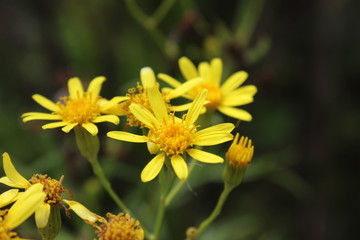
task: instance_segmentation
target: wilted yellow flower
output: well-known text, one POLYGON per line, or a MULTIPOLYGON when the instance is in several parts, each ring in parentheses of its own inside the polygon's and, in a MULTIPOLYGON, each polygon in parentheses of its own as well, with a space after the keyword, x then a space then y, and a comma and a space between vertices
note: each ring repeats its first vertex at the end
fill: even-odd
POLYGON ((131 104, 130 109, 134 116, 142 122, 149 131, 148 136, 142 136, 122 131, 114 131, 108 132, 107 136, 119 140, 131 142, 147 142, 149 151, 153 154, 158 153, 146 166, 141 173, 141 180, 144 182, 150 181, 158 175, 164 164, 166 156, 170 159, 172 167, 180 180, 185 180, 188 175, 188 167, 182 155, 187 153, 196 160, 208 163, 219 163, 223 162, 223 158, 213 154, 197 149, 193 148, 194 145, 205 146, 216 145, 233 139, 231 132, 235 126, 231 123, 226 123, 220 124, 198 131, 198 127, 195 123, 199 115, 205 101, 207 90, 202 91, 195 99, 191 105, 186 115, 181 119, 175 117, 173 113, 168 114, 166 104, 157 87, 149 89, 148 96, 152 112, 141 105, 137 104, 131 104))
MULTIPOLYGON (((150 67, 145 67, 141 69, 140 74, 141 84, 137 82, 137 87, 129 89, 127 94, 128 100, 120 104, 116 108, 118 109, 119 115, 123 115, 127 117, 127 121, 129 126, 136 126, 144 127, 141 121, 136 118, 130 110, 129 106, 134 103, 138 104, 142 106, 151 112, 152 112, 148 97, 148 89, 155 87, 159 88, 159 84, 156 80, 155 75, 153 71, 150 67)), ((189 105, 171 106, 169 103, 171 99, 181 96, 194 87, 202 79, 198 78, 184 84, 177 86, 177 88, 170 92, 162 95, 166 105, 168 111, 182 111, 188 109, 189 105)))
MULTIPOLYGON (((62 186, 63 176, 59 181, 51 178, 46 175, 36 174, 31 177, 30 180, 26 180, 22 175, 18 173, 11 161, 10 157, 8 153, 3 153, 3 166, 6 176, 0 178, 0 182, 8 186, 15 188, 25 189, 29 189, 31 186, 41 184, 46 197, 42 202, 37 208, 35 212, 35 216, 36 224, 38 228, 43 228, 47 225, 50 215, 51 207, 58 206, 64 206, 60 203, 64 201, 60 195, 64 192, 68 193, 71 198, 71 193, 62 186)), ((8 196, 8 201, 12 201, 18 197, 21 193, 16 192, 14 189, 8 196)))
MULTIPOLYGON (((198 83, 196 87, 189 91, 183 96, 193 100, 204 88, 208 90, 207 100, 210 102, 206 104, 206 108, 210 111, 217 110, 226 115, 240 120, 251 121, 252 117, 250 113, 242 109, 235 108, 235 107, 244 105, 253 102, 253 96, 256 94, 257 90, 256 86, 250 85, 240 87, 248 77, 248 74, 244 71, 239 71, 233 74, 221 85, 223 67, 221 59, 217 58, 213 59, 210 63, 204 62, 199 64, 198 68, 186 57, 179 58, 179 66, 183 76, 188 81, 192 80, 192 79, 201 77, 202 81, 198 83)), ((174 88, 178 87, 181 83, 168 75, 162 73, 157 76, 174 88)))
POLYGON ((26 122, 32 120, 57 120, 57 122, 49 123, 42 126, 43 129, 47 129, 61 127, 63 131, 67 133, 76 126, 82 127, 94 136, 98 133, 98 129, 95 123, 106 122, 110 122, 115 124, 119 124, 119 118, 108 110, 118 103, 127 99, 126 97, 115 97, 108 101, 99 96, 103 82, 106 80, 105 77, 95 77, 90 83, 86 93, 84 90, 80 79, 75 77, 68 80, 68 84, 69 96, 62 97, 55 103, 42 95, 36 94, 31 97, 43 107, 53 112, 51 113, 30 112, 22 114, 23 121, 26 122))
POLYGON ((97 229, 96 233, 98 236, 98 240, 144 240, 144 232, 140 225, 139 221, 131 218, 129 214, 119 213, 118 215, 114 215, 110 213, 106 215, 108 220, 94 213, 89 210, 83 205, 77 202, 64 200, 73 211, 87 223, 91 225, 97 229))
POLYGON ((45 199, 46 195, 43 191, 43 186, 40 184, 35 184, 30 187, 23 193, 17 197, 17 201, 12 205, 10 209, 0 210, 0 240, 26 240, 19 237, 17 233, 11 230, 14 229, 24 222, 27 218, 31 216, 34 212, 45 199))

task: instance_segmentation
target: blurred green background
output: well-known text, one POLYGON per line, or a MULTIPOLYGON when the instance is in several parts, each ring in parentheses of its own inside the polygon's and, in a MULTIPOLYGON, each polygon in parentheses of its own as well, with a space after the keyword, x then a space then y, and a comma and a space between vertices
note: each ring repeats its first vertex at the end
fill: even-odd
MULTIPOLYGON (((44 1, 2 0, 0 4, 0 111, 0 151, 9 153, 17 169, 28 179, 34 173, 46 173, 56 180, 65 175, 64 185, 73 193, 75 200, 83 203, 93 211, 104 216, 106 212, 117 213, 118 209, 93 176, 90 166, 77 152, 73 133, 65 134, 59 129, 45 131, 40 128, 46 121, 35 121, 23 124, 20 117, 23 112, 45 111, 30 98, 32 94, 38 93, 54 100, 66 94, 66 84, 69 77, 77 76, 86 82, 99 75, 107 76, 101 95, 107 98, 124 94, 139 81, 139 70, 148 65, 157 73, 163 72, 182 79, 177 64, 178 57, 187 56, 196 63, 220 56, 224 63, 223 80, 237 70, 245 70, 250 74, 246 84, 255 84, 259 90, 253 103, 243 107, 253 114, 253 122, 240 122, 237 131, 252 138, 255 146, 255 156, 248 170, 244 183, 231 194, 220 217, 204 234, 201 239, 241 240, 246 239, 276 240, 281 239, 356 239, 359 213, 359 125, 360 120, 358 83, 360 74, 360 33, 358 29, 360 2, 353 0, 280 1, 250 0, 231 1, 151 0, 147 1, 83 0, 44 1)), ((144 146, 116 141, 105 137, 106 131, 123 129, 124 121, 119 126, 100 124, 100 136, 102 140, 101 163, 115 188, 148 228, 152 227, 157 197, 152 190, 157 184, 157 180, 143 185, 139 178, 140 172, 151 156, 144 146)), ((221 176, 222 166, 199 165, 185 187, 168 210, 162 239, 184 239, 185 228, 198 224, 210 213, 222 189, 221 176)), ((92 239, 94 229, 82 223, 74 213, 69 221, 63 215, 63 227, 58 239, 92 239)), ((18 229, 23 237, 39 239, 32 219, 18 229)), ((224 120, 236 123, 233 119, 222 116, 224 120)), ((229 145, 224 144, 221 151, 229 145)))

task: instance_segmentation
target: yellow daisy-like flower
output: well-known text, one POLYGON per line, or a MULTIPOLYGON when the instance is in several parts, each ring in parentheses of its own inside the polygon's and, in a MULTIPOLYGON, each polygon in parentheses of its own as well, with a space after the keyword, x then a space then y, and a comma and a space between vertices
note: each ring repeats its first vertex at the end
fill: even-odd
POLYGON ((104 218, 90 211, 86 207, 79 203, 72 201, 66 201, 70 208, 72 210, 87 223, 91 225, 97 229, 96 233, 98 236, 98 240, 144 240, 144 232, 140 225, 139 221, 131 218, 129 214, 120 213, 116 215, 107 212, 107 219, 104 218))
POLYGON ((34 212, 45 199, 46 195, 43 191, 43 186, 40 184, 34 184, 18 197, 16 202, 12 205, 10 209, 0 210, 0 240, 26 240, 19 237, 17 233, 11 230, 14 229, 24 222, 27 218, 31 216, 34 212))
MULTIPOLYGON (((202 81, 184 96, 190 99, 194 99, 203 88, 208 90, 207 100, 210 102, 205 105, 209 111, 217 110, 226 115, 240 120, 249 121, 253 120, 251 114, 244 110, 235 107, 240 106, 253 102, 253 96, 256 94, 257 90, 256 86, 250 85, 240 87, 248 77, 248 74, 244 71, 239 71, 233 74, 222 84, 221 83, 223 66, 221 59, 217 58, 213 59, 210 63, 204 62, 199 64, 198 68, 186 57, 179 58, 179 66, 183 75, 187 81, 201 77, 202 81)), ((180 82, 168 75, 162 73, 157 76, 174 88, 182 84, 180 82)))
POLYGON ((207 90, 203 90, 194 100, 187 113, 182 119, 175 117, 173 113, 168 114, 166 104, 161 94, 157 88, 150 88, 148 92, 149 101, 152 111, 151 112, 140 104, 131 104, 130 109, 134 116, 148 128, 149 132, 147 136, 143 136, 121 131, 114 131, 108 132, 107 136, 119 140, 131 142, 147 142, 150 153, 154 154, 160 152, 146 165, 141 174, 141 180, 144 182, 150 181, 158 175, 164 164, 166 155, 170 159, 173 169, 180 180, 185 180, 188 175, 188 168, 186 162, 182 156, 183 154, 187 153, 196 160, 208 163, 220 163, 224 161, 221 157, 192 147, 195 145, 202 146, 207 146, 219 144, 233 139, 231 132, 235 126, 231 123, 226 123, 220 124, 198 131, 198 127, 195 123, 200 113, 206 98, 207 90))
MULTIPOLYGON (((155 75, 153 71, 150 67, 145 67, 141 69, 140 74, 141 83, 142 84, 138 83, 136 88, 130 88, 125 96, 129 98, 127 101, 117 105, 119 115, 127 116, 127 121, 129 126, 144 127, 141 121, 137 119, 131 111, 129 106, 134 103, 141 105, 151 112, 152 112, 148 97, 148 89, 155 87, 159 88, 159 84, 156 80, 155 75)), ((195 87, 201 80, 200 78, 197 78, 184 84, 181 84, 172 91, 171 92, 162 94, 164 100, 168 111, 179 111, 188 110, 189 104, 182 105, 178 106, 172 106, 169 104, 170 100, 178 97, 183 95, 191 89, 195 87)))
POLYGON ((89 85, 87 91, 84 90, 80 79, 75 77, 68 80, 68 84, 69 96, 62 97, 59 101, 55 103, 42 95, 36 94, 31 97, 43 107, 53 112, 51 113, 30 112, 22 114, 23 121, 26 122, 32 120, 58 120, 57 122, 49 123, 42 126, 43 129, 47 129, 61 127, 63 131, 67 133, 76 126, 81 126, 94 136, 98 133, 98 129, 95 123, 106 122, 110 122, 115 124, 119 124, 120 119, 109 111, 112 107, 122 101, 127 100, 127 97, 115 97, 108 101, 104 101, 104 99, 99 96, 103 82, 106 80, 105 77, 97 77, 92 80, 89 85))
MULTIPOLYGON (((51 178, 46 175, 36 174, 31 177, 30 180, 26 180, 22 175, 18 173, 11 161, 10 157, 8 153, 3 153, 3 166, 6 176, 0 178, 0 183, 2 183, 13 188, 28 189, 35 185, 41 184, 46 197, 42 202, 37 208, 35 212, 35 216, 36 224, 38 228, 43 228, 47 225, 50 215, 51 208, 58 205, 64 207, 60 202, 65 202, 60 195, 64 192, 68 193, 71 198, 71 193, 66 189, 62 186, 63 176, 59 181, 51 178)), ((9 203, 13 201, 23 193, 19 193, 16 189, 12 189, 6 192, 7 197, 3 198, 3 202, 8 202, 9 203)), ((0 203, 2 198, 0 197, 0 203)))

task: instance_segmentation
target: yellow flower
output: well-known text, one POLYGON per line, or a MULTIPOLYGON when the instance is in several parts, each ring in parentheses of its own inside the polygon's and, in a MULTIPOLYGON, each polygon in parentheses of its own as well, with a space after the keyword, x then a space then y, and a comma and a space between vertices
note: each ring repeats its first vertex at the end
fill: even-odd
MULTIPOLYGON (((156 80, 155 75, 153 71, 150 67, 145 67, 141 69, 140 74, 141 84, 137 82, 137 87, 129 89, 127 94, 128 100, 118 105, 117 107, 119 115, 127 116, 127 121, 129 126, 144 127, 141 121, 140 121, 134 116, 129 107, 129 106, 134 103, 141 105, 151 112, 152 112, 148 97, 148 89, 160 86, 156 80)), ((171 106, 169 103, 171 99, 181 96, 194 87, 202 79, 198 78, 181 85, 172 91, 168 93, 164 93, 162 96, 165 102, 168 111, 182 111, 188 109, 188 104, 184 105, 176 106, 171 106)))
MULTIPOLYGON (((237 119, 247 121, 252 121, 252 115, 243 109, 234 108, 253 102, 253 96, 256 94, 257 90, 256 86, 250 85, 240 87, 248 77, 248 74, 244 71, 239 71, 233 74, 221 85, 222 72, 223 68, 221 59, 217 58, 213 59, 210 63, 204 62, 199 64, 198 68, 186 57, 179 58, 179 67, 185 79, 189 81, 195 78, 201 77, 202 81, 184 96, 190 99, 194 99, 202 89, 208 89, 207 100, 210 102, 205 105, 209 111, 217 110, 224 114, 237 119)), ((181 83, 168 75, 160 73, 158 77, 173 87, 178 87, 181 83)))
POLYGON ((35 184, 30 187, 23 193, 19 195, 17 201, 12 205, 10 209, 0 210, 0 240, 21 240, 24 238, 20 238, 17 233, 12 231, 14 229, 24 222, 27 218, 31 216, 34 212, 45 199, 46 195, 43 191, 43 186, 40 184, 35 184))
POLYGON ((55 103, 42 95, 36 94, 31 97, 43 107, 53 112, 51 113, 30 112, 22 114, 23 121, 26 122, 32 120, 58 120, 57 122, 49 123, 42 126, 43 129, 47 129, 61 127, 63 131, 67 133, 76 126, 81 126, 93 135, 98 134, 98 129, 95 123, 106 122, 110 122, 115 124, 119 124, 119 118, 108 110, 118 103, 127 99, 126 97, 115 97, 104 103, 104 99, 99 96, 101 90, 102 84, 106 79, 103 77, 95 77, 90 83, 86 93, 84 90, 81 82, 79 78, 73 78, 69 79, 68 84, 69 96, 62 97, 55 103))
POLYGON ((87 223, 91 225, 97 229, 98 240, 144 240, 144 232, 140 225, 139 221, 136 220, 130 217, 129 214, 119 213, 118 215, 114 215, 110 213, 107 213, 108 220, 94 213, 89 210, 84 206, 78 202, 70 201, 64 200, 74 212, 87 223), (99 226, 97 222, 101 223, 99 226))
POLYGON ((165 161, 166 156, 170 158, 171 164, 176 174, 180 180, 185 180, 188 175, 188 167, 182 155, 187 153, 196 160, 208 163, 219 163, 223 162, 223 158, 213 154, 197 149, 193 149, 193 145, 204 146, 216 145, 233 139, 231 132, 235 126, 231 123, 226 123, 220 124, 198 131, 198 127, 195 123, 200 113, 206 98, 207 90, 203 90, 194 100, 187 113, 182 119, 175 117, 173 113, 168 114, 166 104, 157 87, 149 89, 148 94, 150 104, 152 112, 138 104, 131 104, 130 109, 134 116, 148 128, 149 132, 147 136, 142 136, 121 131, 114 131, 108 132, 107 136, 119 140, 131 142, 147 142, 150 153, 154 154, 160 152, 146 165, 141 174, 141 180, 144 182, 150 181, 158 175, 165 161))
MULTIPOLYGON (((3 153, 3 166, 6 176, 0 178, 0 183, 2 183, 13 188, 28 189, 35 185, 41 184, 46 197, 42 202, 37 208, 35 212, 35 216, 36 224, 38 228, 43 228, 47 225, 50 215, 51 207, 59 206, 65 207, 60 203, 65 200, 60 195, 64 192, 68 193, 71 197, 71 193, 62 186, 63 176, 59 181, 51 178, 46 175, 34 174, 30 180, 26 180, 22 175, 18 173, 11 161, 10 157, 8 153, 3 153)), ((12 190, 8 196, 9 197, 3 200, 10 202, 15 200, 22 193, 18 193, 16 190, 12 190)))

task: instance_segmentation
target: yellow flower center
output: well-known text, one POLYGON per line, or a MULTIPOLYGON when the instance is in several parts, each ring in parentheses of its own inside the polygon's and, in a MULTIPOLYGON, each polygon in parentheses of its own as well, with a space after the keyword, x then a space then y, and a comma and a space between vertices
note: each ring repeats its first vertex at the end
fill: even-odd
POLYGON ((175 155, 179 155, 183 153, 190 146, 192 146, 193 135, 194 135, 196 131, 196 127, 193 125, 189 126, 185 125, 184 120, 180 121, 176 121, 174 115, 172 115, 172 120, 166 122, 158 128, 153 129, 154 133, 154 139, 149 140, 153 142, 158 146, 161 151, 165 152, 168 156, 175 155))
POLYGON ((0 239, 3 240, 19 240, 22 238, 19 238, 17 233, 15 232, 13 232, 9 229, 8 229, 4 223, 4 214, 5 216, 8 210, 7 209, 5 210, 0 210, 0 239))
POLYGON ((65 122, 74 123, 86 123, 90 122, 100 115, 100 111, 99 106, 96 102, 97 101, 91 101, 91 98, 87 98, 85 94, 85 97, 71 100, 67 97, 62 98, 62 102, 57 102, 57 106, 61 109, 56 113, 60 115, 65 122))
POLYGON ((98 236, 98 240, 144 240, 144 234, 143 230, 140 226, 140 222, 132 218, 127 214, 122 213, 115 215, 108 213, 107 215, 108 221, 99 227, 101 228, 96 232, 98 236))
POLYGON ((46 175, 36 174, 28 181, 32 184, 39 183, 40 183, 44 185, 43 191, 47 194, 47 195, 44 201, 49 204, 57 204, 62 200, 61 195, 63 192, 67 192, 70 196, 72 194, 67 190, 62 187, 63 176, 61 177, 59 181, 51 178, 46 175))
MULTIPOLYGON (((128 89, 128 93, 125 95, 130 98, 129 100, 122 104, 122 108, 126 113, 127 118, 127 122, 129 126, 142 127, 144 127, 143 123, 138 120, 131 112, 129 108, 129 107, 132 103, 136 103, 141 105, 151 112, 152 112, 152 108, 151 108, 147 94, 147 93, 144 88, 139 84, 141 83, 137 83, 137 87, 128 89)), ((167 105, 170 101, 165 97, 164 96, 164 100, 167 105)))
POLYGON ((206 104, 206 107, 209 109, 215 109, 221 104, 222 100, 222 92, 220 86, 217 84, 216 84, 209 82, 205 82, 198 85, 198 86, 194 88, 195 94, 194 93, 195 96, 199 93, 204 89, 207 89, 208 91, 206 100, 207 100, 210 102, 206 104))

